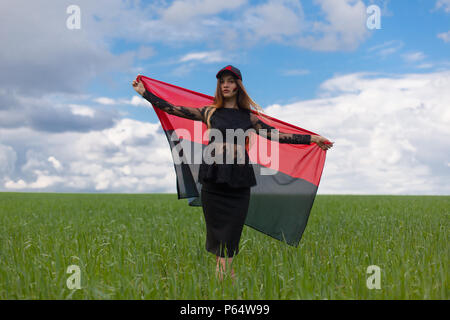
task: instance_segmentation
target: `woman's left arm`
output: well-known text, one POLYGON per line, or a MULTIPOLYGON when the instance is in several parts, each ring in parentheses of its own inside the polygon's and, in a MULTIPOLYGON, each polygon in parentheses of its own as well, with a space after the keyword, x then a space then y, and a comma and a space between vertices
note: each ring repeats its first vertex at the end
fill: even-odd
POLYGON ((317 135, 288 133, 282 132, 260 120, 255 114, 251 113, 250 116, 251 122, 257 134, 261 135, 270 140, 277 139, 279 143, 296 144, 308 144, 315 143, 324 150, 327 150, 333 146, 333 142, 331 142, 327 139, 321 136, 317 135))
POLYGON ((278 129, 269 125, 262 121, 255 115, 251 113, 250 117, 252 125, 256 132, 258 134, 270 140, 274 140, 278 139, 278 143, 297 144, 311 144, 311 135, 307 134, 306 135, 291 133, 280 132, 278 129))

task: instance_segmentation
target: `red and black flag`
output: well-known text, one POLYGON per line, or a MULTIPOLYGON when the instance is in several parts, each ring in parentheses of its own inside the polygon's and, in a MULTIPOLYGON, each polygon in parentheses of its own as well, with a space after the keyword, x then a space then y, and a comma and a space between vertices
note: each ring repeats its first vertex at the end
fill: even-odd
MULTIPOLYGON (((251 143, 248 153, 256 177, 257 185, 252 187, 249 208, 245 224, 274 238, 293 246, 297 246, 305 229, 317 191, 325 162, 326 152, 315 143, 307 144, 292 144, 273 142, 259 135, 255 134, 256 143, 251 143), (256 152, 257 147, 265 144, 268 151, 274 150, 273 143, 277 143, 278 161, 269 161, 256 152)), ((208 129, 205 123, 173 115, 153 107, 160 121, 169 143, 174 161, 178 199, 187 198, 189 206, 201 206, 201 184, 198 180, 198 175, 203 149, 209 142, 203 133, 208 129), (176 152, 178 158, 175 162, 174 152, 176 152), (179 157, 185 159, 180 164, 179 157)), ((142 82, 145 88, 158 97, 174 105, 198 108, 214 103, 213 97, 140 75, 137 80, 142 82)), ((282 132, 315 135, 315 133, 263 114, 258 114, 259 119, 282 132)))

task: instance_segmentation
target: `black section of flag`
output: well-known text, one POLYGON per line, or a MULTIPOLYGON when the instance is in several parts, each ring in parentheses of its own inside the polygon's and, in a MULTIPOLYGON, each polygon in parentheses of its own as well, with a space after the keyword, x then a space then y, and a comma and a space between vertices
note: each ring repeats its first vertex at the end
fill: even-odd
MULTIPOLYGON (((304 232, 317 191, 317 186, 303 179, 293 177, 281 172, 275 172, 275 174, 268 175, 264 167, 258 164, 252 164, 258 184, 251 188, 250 204, 245 224, 257 230, 278 240, 283 241, 292 246, 297 246, 304 232)), ((174 133, 167 130, 166 135, 172 150, 178 150, 178 154, 182 163, 178 164, 173 160, 176 173, 177 191, 179 199, 187 198, 190 206, 201 206, 201 191, 202 185, 198 181, 198 173, 200 165, 201 155, 193 153, 203 150, 205 146, 185 139, 171 141, 170 136, 174 133)))

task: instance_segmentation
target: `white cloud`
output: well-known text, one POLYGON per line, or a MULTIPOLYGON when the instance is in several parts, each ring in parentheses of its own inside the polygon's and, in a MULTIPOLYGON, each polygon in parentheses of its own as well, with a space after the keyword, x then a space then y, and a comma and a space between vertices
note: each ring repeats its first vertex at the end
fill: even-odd
POLYGON ((66 132, 57 134, 35 131, 28 128, 16 128, 10 129, 0 128, 0 134, 7 144, 0 146, 0 168, 5 168, 7 163, 9 169, 2 172, 6 174, 0 182, 0 190, 76 192, 176 192, 175 177, 172 159, 166 138, 159 124, 146 123, 129 119, 121 119, 114 127, 107 129, 82 133, 66 132))
POLYGON ((449 31, 441 33, 440 33, 436 36, 441 39, 446 43, 450 42, 450 29, 449 31))
POLYGON ((435 8, 438 9, 443 9, 445 12, 450 13, 450 0, 438 0, 436 3, 435 8))
POLYGON ((217 51, 205 52, 197 52, 189 53, 180 58, 179 62, 198 61, 205 63, 210 63, 221 62, 226 60, 222 55, 221 51, 215 50, 217 51))
POLYGON ((403 54, 402 57, 408 62, 416 62, 422 60, 426 57, 424 53, 422 52, 413 52, 411 53, 403 54))
POLYGON ((319 192, 326 193, 423 194, 450 194, 448 163, 448 155, 446 150, 450 150, 450 110, 448 106, 450 102, 450 71, 425 74, 408 74, 396 76, 384 76, 375 74, 361 73, 350 74, 336 77, 324 82, 321 86, 322 98, 295 103, 283 106, 275 105, 265 109, 268 114, 317 133, 336 142, 334 147, 327 152, 327 158, 319 192))
POLYGON ((124 10, 124 2, 119 0, 103 1, 76 1, 81 8, 82 20, 81 30, 69 30, 66 26, 66 20, 69 16, 66 12, 67 7, 73 3, 65 0, 56 2, 51 0, 32 1, 16 0, 16 1, 0 1, 0 11, 2 15, 0 22, 0 39, 4 50, 0 50, 0 86, 22 91, 26 88, 27 95, 55 92, 79 92, 85 84, 95 76, 111 70, 129 67, 136 53, 131 52, 115 55, 110 52, 108 38, 124 36, 132 29, 130 21, 134 18, 138 19, 144 14, 135 9, 124 10), (96 21, 95 17, 100 17, 102 22, 96 21))
POLYGON ((27 184, 24 180, 20 179, 16 182, 12 181, 7 178, 5 181, 4 185, 6 189, 12 190, 17 189, 23 189, 27 188, 27 184))
POLYGON ((371 52, 378 56, 380 56, 384 58, 399 51, 404 45, 405 44, 401 41, 397 40, 391 40, 372 47, 366 51, 371 52))
POLYGON ((30 96, 26 94, 21 95, 14 91, 10 91, 3 93, 0 89, 0 127, 10 128, 26 126, 37 130, 53 132, 96 130, 112 126, 119 116, 118 111, 108 108, 102 106, 98 106, 94 109, 87 105, 73 103, 69 101, 77 99, 73 95, 65 94, 52 95, 43 93, 41 97, 30 96))
POLYGON ((4 145, 0 143, 0 176, 6 177, 12 174, 14 170, 17 159, 17 155, 15 151, 12 147, 8 145, 4 145))
POLYGON ((135 95, 130 99, 122 98, 118 99, 108 98, 110 97, 105 97, 95 98, 94 101, 103 105, 123 105, 142 106, 146 107, 150 106, 149 102, 145 99, 140 96, 136 95, 135 95))
MULTIPOLYGON (((211 0, 175 1, 169 4, 163 1, 153 2, 135 2, 115 0, 77 1, 82 13, 82 26, 80 30, 68 30, 65 25, 66 7, 72 3, 68 0, 60 1, 43 0, 38 2, 18 0, 12 5, 8 2, 1 2, 0 7, 2 14, 0 30, 9 30, 0 34, 3 46, 9 50, 0 50, 0 86, 20 90, 27 87, 27 94, 41 95, 52 92, 78 93, 92 78, 106 72, 119 69, 131 72, 140 68, 131 66, 136 59, 147 59, 156 54, 154 47, 147 45, 148 42, 160 42, 175 46, 195 42, 211 48, 219 47, 227 52, 260 42, 283 42, 288 45, 297 44, 313 50, 346 50, 354 48, 366 38, 366 29, 361 14, 365 15, 364 6, 360 0, 346 0, 336 6, 336 1, 320 0, 318 9, 324 13, 325 21, 306 18, 299 0, 265 1, 256 5, 245 0, 215 1, 211 0), (113 55, 110 48, 115 39, 126 39, 129 43, 135 41, 141 44, 137 49, 113 55), (28 15, 23 12, 33 12, 37 14, 28 15), (10 27, 20 24, 20 28, 10 27), (19 77, 25 73, 28 77, 19 77)), ((215 63, 235 58, 214 50, 193 53, 180 58, 184 64, 173 70, 173 74, 183 76, 193 70, 196 62, 215 63)), ((97 103, 108 105, 110 101, 98 97, 97 103)))
POLYGON ((64 182, 64 180, 62 177, 53 175, 48 175, 44 172, 38 171, 36 171, 37 177, 36 181, 33 182, 27 185, 27 188, 36 189, 44 189, 55 185, 59 183, 64 182))
POLYGON ((132 105, 135 106, 140 106, 149 107, 150 103, 145 99, 140 96, 135 96, 137 95, 133 96, 131 100, 127 101, 127 103, 132 105))
POLYGON ((416 68, 421 69, 428 69, 434 67, 434 64, 430 63, 423 63, 421 64, 416 66, 416 68))
POLYGON ((132 31, 130 26, 126 26, 119 32, 119 36, 126 35, 127 39, 152 42, 157 41, 177 47, 182 43, 201 43, 213 48, 237 49, 256 45, 260 43, 276 42, 304 47, 310 50, 326 51, 353 50, 371 34, 366 27, 366 8, 362 0, 316 0, 321 14, 308 19, 299 0, 269 0, 262 2, 252 3, 243 0, 223 1, 203 0, 183 1, 179 0, 167 6, 164 2, 148 4, 145 11, 152 14, 145 16, 139 15, 133 19, 135 27, 132 31))
POLYGON ((161 15, 163 20, 170 23, 183 25, 187 22, 198 19, 203 16, 214 15, 226 10, 234 9, 238 8, 247 2, 246 0, 230 0, 226 1, 206 0, 176 0, 168 8, 163 11, 161 15))
POLYGON ((105 105, 113 105, 117 102, 114 99, 106 97, 101 97, 94 99, 95 102, 105 105))
POLYGON ((316 50, 323 51, 332 51, 341 50, 346 51, 356 49, 358 45, 366 39, 370 33, 366 26, 366 7, 362 1, 358 0, 344 0, 340 1, 330 0, 315 0, 320 6, 326 18, 326 22, 320 21, 311 21, 306 29, 311 31, 314 35, 302 35, 298 41, 299 45, 316 50))
POLYGON ((62 167, 61 163, 54 157, 52 156, 51 155, 48 159, 48 161, 52 163, 53 167, 58 170, 60 170, 62 167))
POLYGON ((87 106, 72 104, 69 105, 69 106, 71 110, 72 114, 77 115, 93 118, 95 117, 95 110, 87 106))
POLYGON ((300 2, 290 1, 268 1, 268 2, 248 9, 244 12, 242 24, 247 31, 246 40, 255 43, 260 40, 267 41, 281 41, 285 38, 292 35, 298 35, 302 29, 303 11, 300 2))
POLYGON ((196 66, 196 62, 190 61, 192 62, 184 63, 174 68, 170 73, 171 76, 176 77, 183 77, 188 74, 195 70, 196 66))
POLYGON ((152 47, 146 46, 140 46, 136 53, 136 57, 139 59, 147 59, 155 55, 156 54, 156 50, 152 47))

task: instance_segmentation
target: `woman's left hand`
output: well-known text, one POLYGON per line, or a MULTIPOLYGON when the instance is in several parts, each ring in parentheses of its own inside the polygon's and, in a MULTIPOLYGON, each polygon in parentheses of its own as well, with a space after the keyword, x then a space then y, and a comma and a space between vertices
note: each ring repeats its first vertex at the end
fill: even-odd
POLYGON ((333 146, 334 142, 332 142, 327 139, 326 138, 319 135, 311 135, 311 142, 313 142, 317 144, 318 146, 324 150, 327 150, 333 146))

